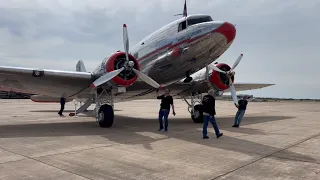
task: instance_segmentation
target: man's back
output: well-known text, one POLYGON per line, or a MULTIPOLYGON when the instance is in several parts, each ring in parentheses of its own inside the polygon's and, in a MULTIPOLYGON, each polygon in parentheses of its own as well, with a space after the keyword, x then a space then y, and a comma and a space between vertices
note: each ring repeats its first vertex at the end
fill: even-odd
POLYGON ((211 115, 215 115, 216 114, 215 109, 215 98, 213 96, 209 95, 205 95, 203 98, 202 102, 203 108, 203 112, 207 113, 211 115))
POLYGON ((61 97, 60 100, 60 104, 64 105, 66 101, 67 100, 63 97, 61 97))
POLYGON ((238 101, 239 105, 239 110, 246 110, 246 109, 248 102, 247 100, 243 99, 242 99, 238 101))

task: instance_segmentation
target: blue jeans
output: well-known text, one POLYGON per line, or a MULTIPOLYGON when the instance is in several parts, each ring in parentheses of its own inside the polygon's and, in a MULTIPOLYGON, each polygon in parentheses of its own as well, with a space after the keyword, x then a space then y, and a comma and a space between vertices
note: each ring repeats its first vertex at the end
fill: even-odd
POLYGON ((216 123, 215 118, 214 116, 203 115, 204 120, 203 125, 203 136, 207 136, 207 131, 208 121, 210 121, 214 128, 215 132, 216 135, 220 135, 219 129, 216 123))
POLYGON ((168 116, 170 111, 168 110, 164 110, 160 109, 159 112, 159 116, 158 120, 159 118, 160 130, 164 129, 163 128, 163 123, 162 119, 164 116, 165 125, 165 129, 167 132, 168 128, 168 116))
POLYGON ((238 110, 235 117, 234 122, 235 125, 240 125, 240 123, 243 117, 244 117, 245 111, 246 110, 238 110))

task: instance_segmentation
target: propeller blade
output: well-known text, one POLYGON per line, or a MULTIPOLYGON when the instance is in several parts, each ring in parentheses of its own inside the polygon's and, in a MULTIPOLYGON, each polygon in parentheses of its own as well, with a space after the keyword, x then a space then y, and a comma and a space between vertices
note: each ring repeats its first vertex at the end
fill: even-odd
POLYGON ((209 69, 207 64, 206 67, 206 80, 209 81, 209 69))
POLYGON ((128 35, 127 28, 126 24, 123 24, 123 37, 124 49, 126 56, 127 63, 129 60, 128 56, 129 50, 129 40, 128 35))
POLYGON ((209 68, 210 68, 216 71, 226 74, 226 72, 221 70, 217 67, 211 64, 209 64, 209 68))
POLYGON ((160 88, 161 86, 155 81, 148 76, 141 72, 133 68, 132 70, 137 74, 139 78, 148 84, 154 87, 155 88, 160 88))
POLYGON ((229 85, 231 85, 233 83, 231 78, 229 78, 229 85))
POLYGON ((126 68, 122 67, 121 69, 115 70, 105 74, 104 75, 100 77, 91 84, 91 87, 96 87, 107 82, 116 76, 120 73, 126 68))
POLYGON ((230 70, 231 71, 235 69, 241 60, 243 56, 243 54, 241 54, 237 59, 230 70))
POLYGON ((209 80, 209 68, 207 64, 206 66, 206 73, 205 71, 206 75, 205 73, 206 77, 206 81, 209 87, 212 88, 213 88, 212 85, 209 80))
POLYGON ((231 93, 233 100, 236 105, 238 105, 238 101, 236 92, 235 88, 233 84, 232 83, 229 87, 229 89, 231 93))

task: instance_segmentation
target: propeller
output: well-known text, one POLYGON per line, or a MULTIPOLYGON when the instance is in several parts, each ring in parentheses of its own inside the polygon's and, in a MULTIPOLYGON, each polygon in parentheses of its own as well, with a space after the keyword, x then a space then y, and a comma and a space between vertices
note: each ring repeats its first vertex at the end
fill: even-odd
POLYGON ((129 60, 128 54, 129 52, 129 40, 128 36, 127 27, 125 23, 123 26, 123 37, 124 49, 126 57, 126 60, 123 67, 121 68, 107 73, 95 80, 91 85, 91 87, 96 87, 105 83, 112 79, 125 70, 133 70, 136 75, 143 81, 151 86, 155 88, 159 88, 161 87, 158 83, 148 76, 134 68, 134 62, 129 60))
POLYGON ((213 88, 212 85, 209 80, 209 68, 207 64, 206 65, 206 74, 205 72, 206 77, 206 81, 208 85, 211 89, 213 88))
POLYGON ((208 66, 212 69, 218 72, 226 74, 227 78, 228 76, 229 82, 229 90, 232 96, 233 100, 236 105, 238 105, 238 103, 237 94, 231 78, 232 78, 232 75, 233 77, 235 73, 234 70, 236 68, 240 62, 243 56, 243 54, 241 54, 236 60, 233 65, 231 69, 228 71, 224 71, 215 66, 211 64, 208 66))

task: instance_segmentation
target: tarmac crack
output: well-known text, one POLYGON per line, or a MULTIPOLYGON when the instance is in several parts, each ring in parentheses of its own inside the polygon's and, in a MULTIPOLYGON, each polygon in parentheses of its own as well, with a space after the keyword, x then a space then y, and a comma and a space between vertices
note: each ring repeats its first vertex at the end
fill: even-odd
MULTIPOLYGON (((0 147, 0 149, 2 149, 3 150, 14 154, 17 155, 24 157, 24 159, 21 159, 16 161, 12 161, 10 162, 15 162, 27 159, 35 161, 49 166, 53 167, 62 171, 64 171, 74 175, 78 175, 77 176, 91 180, 94 180, 92 179, 79 174, 66 170, 50 164, 44 162, 40 160, 38 160, 34 158, 26 156, 22 154, 17 153, 6 149, 2 147, 0 147)), ((4 162, 7 163, 9 162, 4 162)), ((3 164, 5 163, 0 163, 3 164)))
POLYGON ((273 158, 287 160, 299 162, 304 162, 313 164, 317 164, 320 165, 320 163, 316 162, 311 162, 306 160, 302 160, 290 158, 276 156, 272 156, 273 158))
POLYGON ((313 135, 304 139, 300 141, 298 141, 298 142, 288 146, 287 147, 271 153, 261 157, 249 163, 245 164, 244 165, 232 170, 218 176, 212 179, 213 180, 220 178, 223 176, 227 175, 236 171, 243 168, 255 163, 261 160, 272 156, 275 155, 275 154, 288 149, 295 146, 305 142, 309 140, 317 137, 320 136, 320 133, 319 133, 315 135, 313 135))

